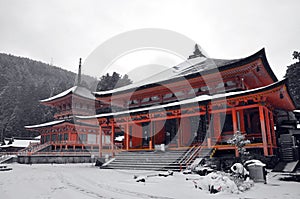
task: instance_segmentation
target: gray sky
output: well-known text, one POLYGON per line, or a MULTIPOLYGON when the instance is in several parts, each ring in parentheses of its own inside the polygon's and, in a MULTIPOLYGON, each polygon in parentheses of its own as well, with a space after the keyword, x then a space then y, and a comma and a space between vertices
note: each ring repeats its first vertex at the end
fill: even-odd
POLYGON ((212 0, 203 1, 199 0, 192 1, 186 0, 178 1, 146 0, 98 1, 86 0, 79 1, 73 0, 0 0, 0 52, 8 53, 50 63, 52 58, 54 64, 75 72, 77 68, 79 57, 86 59, 91 52, 104 41, 122 32, 140 28, 161 28, 176 31, 198 42, 210 57, 231 59, 245 57, 265 47, 270 65, 279 79, 285 74, 286 66, 294 62, 292 58, 292 52, 300 49, 300 0, 292 0, 279 1, 273 0, 225 0, 216 1, 212 0))

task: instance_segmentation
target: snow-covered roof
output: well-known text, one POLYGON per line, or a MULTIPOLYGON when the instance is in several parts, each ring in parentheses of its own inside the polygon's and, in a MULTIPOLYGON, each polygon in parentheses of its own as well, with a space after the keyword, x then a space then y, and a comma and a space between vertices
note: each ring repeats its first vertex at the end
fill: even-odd
POLYGON ((253 159, 251 160, 249 160, 244 163, 244 165, 251 166, 262 166, 263 167, 267 165, 263 163, 259 160, 253 159))
POLYGON ((121 87, 106 91, 104 91, 94 92, 95 95, 101 95, 112 94, 118 92, 127 90, 140 87, 142 86, 160 82, 171 79, 185 76, 196 73, 199 73, 213 69, 240 61, 242 59, 227 60, 219 59, 215 59, 203 57, 194 57, 196 58, 189 59, 183 62, 178 65, 153 75, 140 81, 121 87))
POLYGON ((35 125, 31 125, 25 126, 24 127, 28 129, 33 128, 39 128, 43 127, 56 125, 64 122, 66 120, 57 120, 53 121, 40 124, 35 125))
POLYGON ((4 141, 5 143, 5 145, 1 146, 0 147, 1 148, 15 147, 18 148, 25 148, 29 146, 31 142, 32 143, 38 143, 41 141, 39 140, 24 140, 14 139, 12 143, 11 144, 7 144, 10 142, 6 140, 4 141))
POLYGON ((55 100, 63 97, 68 95, 69 94, 74 94, 85 98, 94 100, 95 98, 93 94, 92 95, 91 91, 83 87, 75 86, 63 92, 49 98, 42 100, 39 101, 42 102, 47 102, 55 100))
POLYGON ((213 95, 203 95, 197 96, 193 98, 187 99, 181 101, 168 103, 168 104, 159 105, 148 107, 139 108, 130 110, 123 111, 110 113, 101 114, 90 116, 76 116, 76 118, 81 119, 88 119, 105 117, 121 115, 140 112, 153 110, 177 106, 194 103, 202 102, 220 99, 224 98, 225 99, 228 97, 232 97, 243 94, 248 94, 254 92, 258 92, 268 88, 272 88, 274 85, 279 84, 286 80, 281 80, 283 81, 273 83, 269 85, 262 87, 257 88, 248 90, 240 91, 226 93, 222 93, 213 95))

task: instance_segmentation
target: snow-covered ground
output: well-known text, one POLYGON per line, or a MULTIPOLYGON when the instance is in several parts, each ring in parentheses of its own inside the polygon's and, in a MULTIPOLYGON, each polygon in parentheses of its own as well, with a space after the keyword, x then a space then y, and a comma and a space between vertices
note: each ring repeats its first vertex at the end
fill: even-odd
POLYGON ((45 165, 28 165, 12 164, 13 171, 0 172, 0 198, 7 199, 19 199, 23 198, 38 199, 48 198, 55 199, 63 199, 70 198, 74 199, 81 198, 85 199, 94 198, 124 198, 128 199, 137 198, 162 198, 166 199, 171 198, 185 199, 202 198, 220 198, 224 199, 228 198, 270 198, 274 199, 289 198, 300 198, 300 184, 296 182, 287 182, 278 180, 280 176, 273 173, 268 174, 268 184, 256 183, 249 191, 239 194, 222 193, 210 194, 206 191, 195 189, 192 180, 187 182, 186 177, 193 178, 198 176, 194 175, 184 175, 180 173, 176 173, 172 176, 166 177, 151 177, 147 178, 145 183, 141 182, 135 182, 133 175, 145 175, 157 174, 160 172, 145 171, 101 170, 89 164, 45 165))

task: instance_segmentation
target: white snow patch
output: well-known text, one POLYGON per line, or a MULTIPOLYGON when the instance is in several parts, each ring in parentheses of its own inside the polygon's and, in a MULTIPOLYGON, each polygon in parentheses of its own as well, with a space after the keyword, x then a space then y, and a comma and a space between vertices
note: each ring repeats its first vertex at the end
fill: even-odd
POLYGON ((186 180, 186 176, 181 173, 174 173, 173 177, 161 178, 163 177, 148 177, 145 183, 136 183, 132 175, 147 176, 154 171, 106 170, 100 169, 89 164, 43 165, 45 164, 33 165, 11 164, 12 171, 0 173, 0 184, 1 198, 52 198, 56 199, 75 198, 73 199, 81 198, 90 199, 95 198, 142 199, 146 198, 173 199, 186 198, 190 199, 207 198, 231 199, 244 198, 256 198, 260 199, 265 198, 279 199, 281 198, 298 199, 300 195, 299 183, 293 182, 279 181, 280 177, 272 173, 268 175, 268 184, 257 183, 248 191, 238 194, 231 193, 226 191, 215 194, 210 194, 205 190, 195 189, 192 180, 186 180))
POLYGON ((6 145, 4 145, 0 146, 0 148, 6 148, 11 147, 24 148, 28 147, 30 144, 35 143, 40 143, 40 140, 24 140, 14 139, 14 140, 11 144, 7 144, 10 142, 6 141, 5 140, 6 145))
POLYGON ((31 125, 25 126, 24 127, 29 129, 30 128, 37 128, 49 126, 56 125, 64 122, 66 120, 57 120, 53 121, 40 124, 35 125, 31 125))

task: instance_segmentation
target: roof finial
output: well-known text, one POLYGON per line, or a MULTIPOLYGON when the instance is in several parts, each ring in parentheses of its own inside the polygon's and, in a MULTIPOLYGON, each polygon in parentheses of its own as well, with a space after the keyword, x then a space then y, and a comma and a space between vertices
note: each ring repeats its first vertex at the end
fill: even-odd
POLYGON ((196 42, 194 49, 193 55, 190 55, 189 58, 190 59, 198 57, 206 57, 201 51, 198 44, 196 42))
POLYGON ((195 56, 206 57, 201 51, 199 48, 199 46, 196 42, 195 47, 195 49, 193 53, 195 56))
POLYGON ((80 86, 81 82, 81 59, 82 61, 81 57, 79 60, 79 64, 78 75, 77 82, 77 86, 80 86))

